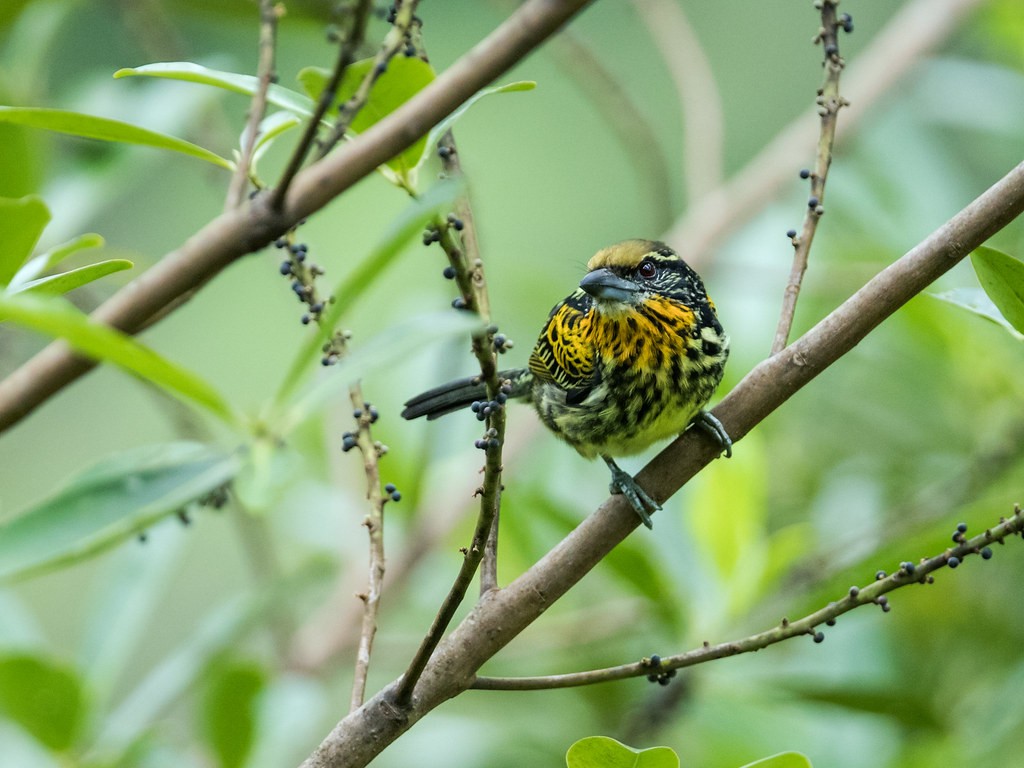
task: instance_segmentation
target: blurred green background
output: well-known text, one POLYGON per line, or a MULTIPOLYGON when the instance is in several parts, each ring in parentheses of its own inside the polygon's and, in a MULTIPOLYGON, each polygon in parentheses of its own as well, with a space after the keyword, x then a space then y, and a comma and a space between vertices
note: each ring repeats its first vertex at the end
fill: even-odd
MULTIPOLYGON (((640 530, 484 670, 484 674, 545 674, 615 664, 744 636, 813 610, 884 569, 942 551, 957 521, 979 532, 1024 499, 1024 346, 1002 328, 930 296, 920 296, 758 427, 727 462, 716 462, 665 505, 653 533, 640 530)), ((358 457, 338 450, 351 408, 341 396, 337 404, 293 436, 263 513, 255 520, 234 506, 198 513, 188 528, 171 519, 103 556, 0 590, 0 653, 43 661, 84 682, 80 735, 61 757, 9 720, 0 719, 0 753, 11 766, 90 764, 272 767, 299 763, 347 709, 358 603, 365 576, 364 479, 358 457)), ((1024 554, 1016 540, 985 564, 975 558, 930 586, 897 591, 890 614, 862 608, 828 629, 822 646, 802 639, 685 672, 664 689, 641 680, 538 694, 469 692, 431 714, 377 760, 379 766, 555 766, 575 739, 603 733, 639 747, 669 744, 687 767, 728 768, 783 750, 802 750, 816 766, 851 768, 921 764, 1019 765, 1024 611, 1018 595, 1024 554)), ((537 90, 485 99, 461 120, 455 130, 474 205, 495 321, 516 343, 505 362, 522 365, 550 307, 573 288, 594 250, 626 237, 660 237, 687 206, 680 148, 683 117, 671 75, 632 3, 604 0, 581 14, 568 29, 622 84, 656 134, 657 148, 624 145, 564 45, 555 41, 502 80, 535 79, 537 90), (655 150, 672 187, 666 195, 643 168, 655 150)), ((1017 0, 986 1, 858 120, 858 129, 838 149, 794 331, 801 333, 1018 163, 1024 147, 1024 11, 1017 0)), ((184 83, 111 79, 118 68, 178 59, 251 74, 256 62, 256 10, 253 2, 21 0, 0 8, 0 103, 73 109, 137 123, 230 154, 244 123, 249 100, 184 83)), ((474 367, 466 342, 438 342, 362 382, 381 415, 374 434, 391 449, 380 467, 404 498, 387 508, 388 587, 370 679, 371 689, 399 675, 453 578, 472 525, 479 424, 466 414, 425 425, 397 417, 405 398, 474 367)), ((137 266, 71 295, 89 310, 221 212, 228 175, 179 156, 0 126, 0 196, 40 193, 54 213, 42 247, 90 230, 107 238, 103 258, 131 258, 137 266)), ((710 61, 724 117, 722 163, 727 176, 739 170, 786 125, 809 111, 820 76, 820 51, 808 44, 819 23, 811 3, 717 3, 679 2, 710 61)), ((236 441, 120 372, 103 368, 70 387, 0 438, 0 515, 10 516, 46 497, 74 472, 120 450, 187 437, 233 447, 236 441)), ((142 339, 161 353, 200 372, 246 413, 259 414, 308 330, 271 249, 239 261, 142 339)), ((784 232, 802 222, 807 191, 796 172, 814 160, 810 143, 781 193, 758 210, 736 211, 737 225, 709 251, 694 254, 733 341, 723 394, 768 353, 792 250, 784 232)), ((606 497, 607 473, 543 433, 527 407, 510 411, 499 580, 517 576, 606 497)), ((404 194, 372 175, 299 230, 331 286, 356 266, 407 203, 404 194)), ((440 250, 412 243, 345 318, 357 343, 452 302, 440 250)), ((439 72, 502 21, 507 5, 452 0, 421 6, 427 48, 439 72)), ((278 72, 288 87, 304 65, 331 66, 329 2, 290 2, 280 25, 278 72)), ((849 68, 903 4, 847 1, 857 31, 840 39, 849 68)), ((1 327, 0 370, 6 376, 46 342, 14 327, 1 327)), ((933 290, 977 287, 969 262, 963 262, 933 290)), ((1016 256, 1024 255, 1024 229, 1017 223, 992 243, 1016 256)), ((261 168, 273 180, 295 137, 281 141, 261 168)))

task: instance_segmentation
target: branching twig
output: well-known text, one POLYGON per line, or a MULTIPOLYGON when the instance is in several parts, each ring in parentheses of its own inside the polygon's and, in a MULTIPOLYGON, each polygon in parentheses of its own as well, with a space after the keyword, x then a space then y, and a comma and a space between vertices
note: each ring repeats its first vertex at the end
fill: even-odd
MULTIPOLYGON (((476 443, 485 453, 484 480, 477 493, 480 497, 480 510, 471 545, 464 553, 462 566, 451 589, 401 680, 395 697, 399 707, 408 705, 417 682, 463 599, 482 559, 490 553, 488 567, 481 575, 481 593, 496 587, 496 558, 498 511, 500 507, 502 456, 505 428, 505 415, 496 361, 497 350, 511 345, 498 343, 493 326, 472 337, 472 349, 480 368, 481 380, 485 383, 489 402, 484 414, 486 427, 485 436, 476 443)), ((438 240, 449 259, 449 275, 456 281, 460 294, 454 305, 463 310, 476 312, 487 326, 490 320, 489 302, 470 204, 464 196, 457 205, 458 215, 436 218, 433 230, 424 240, 438 240)), ((446 175, 461 176, 461 165, 452 133, 448 131, 441 139, 438 150, 446 175)))
POLYGON ((794 229, 789 232, 794 248, 794 258, 788 283, 785 291, 778 325, 771 350, 774 355, 786 346, 793 322, 797 300, 808 261, 809 253, 818 222, 824 213, 824 193, 834 145, 838 111, 847 104, 839 92, 839 80, 844 64, 839 52, 838 41, 838 29, 853 30, 849 15, 837 19, 836 10, 839 0, 820 0, 822 26, 815 38, 815 43, 823 46, 824 85, 818 90, 817 103, 821 122, 814 171, 801 171, 802 176, 809 175, 811 191, 802 231, 799 236, 794 229))
POLYGON ((721 658, 757 651, 784 640, 799 636, 811 636, 815 642, 821 642, 825 635, 817 628, 823 625, 832 626, 838 617, 860 606, 871 604, 879 605, 885 612, 889 610, 887 593, 912 584, 933 583, 932 573, 944 567, 957 568, 967 556, 978 554, 986 560, 992 557, 991 543, 1004 544, 1007 537, 1020 534, 1024 529, 1024 516, 1019 505, 1015 505, 1013 517, 1001 519, 999 524, 968 540, 964 538, 965 525, 961 524, 953 535, 960 543, 940 554, 921 560, 919 564, 904 561, 891 576, 880 571, 873 582, 863 587, 851 587, 845 596, 796 621, 783 620, 778 626, 747 638, 713 645, 706 641, 701 648, 686 653, 665 657, 649 657, 634 663, 568 674, 530 677, 477 677, 470 688, 485 690, 535 690, 573 687, 643 676, 658 682, 667 682, 671 672, 721 658))
POLYGON ((304 163, 319 131, 321 122, 333 102, 345 72, 350 64, 355 60, 355 56, 364 38, 372 0, 357 0, 353 8, 344 13, 340 19, 342 31, 340 35, 338 56, 328 82, 320 96, 315 109, 306 126, 304 133, 289 160, 288 164, 272 194, 272 207, 278 209, 284 200, 293 179, 304 163))
POLYGON ((244 201, 249 179, 249 171, 258 137, 260 124, 266 112, 268 90, 275 77, 275 57, 278 10, 274 0, 260 0, 259 10, 260 22, 258 63, 257 67, 258 87, 252 99, 245 129, 243 133, 243 141, 237 167, 233 173, 225 203, 225 210, 237 207, 244 201))
POLYGON ((397 3, 392 29, 387 34, 375 58, 374 65, 364 78, 356 92, 341 106, 337 120, 332 130, 322 143, 316 155, 318 160, 326 156, 344 136, 352 121, 368 100, 370 91, 377 80, 386 70, 390 61, 408 42, 409 31, 416 19, 415 12, 419 0, 402 0, 397 3))

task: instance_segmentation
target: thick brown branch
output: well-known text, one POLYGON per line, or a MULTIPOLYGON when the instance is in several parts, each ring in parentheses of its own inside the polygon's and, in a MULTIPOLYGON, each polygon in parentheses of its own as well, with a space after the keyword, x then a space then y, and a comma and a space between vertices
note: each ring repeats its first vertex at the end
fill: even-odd
MULTIPOLYGON (((405 104, 352 141, 346 148, 297 174, 280 212, 269 206, 267 194, 214 219, 181 246, 163 257, 156 265, 97 309, 93 318, 131 334, 137 332, 241 256, 264 247, 308 215, 316 212, 387 160, 405 149, 480 89, 515 65, 591 0, 528 0, 505 22, 405 104)), ((93 361, 75 355, 65 344, 57 342, 49 346, 0 383, 0 432, 8 429, 57 392, 96 365, 93 361)))
MULTIPOLYGON (((304 768, 352 767, 365 765, 433 708, 471 686, 477 670, 579 581, 640 523, 633 510, 621 497, 611 497, 526 573, 500 591, 488 593, 437 649, 423 673, 410 707, 395 707, 395 683, 385 689, 340 722, 304 764, 304 768)), ((1024 210, 1024 162, 903 257, 888 267, 796 342, 755 367, 714 411, 735 441, 741 438, 807 383, 850 350, 883 321, 1024 210)), ((718 454, 718 447, 705 437, 690 430, 661 452, 638 476, 638 481, 657 499, 667 499, 718 454)))

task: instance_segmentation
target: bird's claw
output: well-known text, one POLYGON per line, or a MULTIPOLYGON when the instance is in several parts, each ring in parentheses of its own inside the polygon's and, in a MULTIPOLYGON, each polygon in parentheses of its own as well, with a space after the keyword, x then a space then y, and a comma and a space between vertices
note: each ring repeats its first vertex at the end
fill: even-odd
POLYGON ((649 529, 653 529, 653 523, 650 514, 660 510, 661 506, 639 485, 631 475, 623 470, 609 457, 602 457, 608 466, 612 476, 609 490, 613 494, 621 494, 625 496, 645 526, 649 529))
POLYGON ((722 449, 726 458, 732 457, 732 448, 733 442, 720 420, 708 411, 703 410, 693 419, 693 423, 714 439, 722 449))

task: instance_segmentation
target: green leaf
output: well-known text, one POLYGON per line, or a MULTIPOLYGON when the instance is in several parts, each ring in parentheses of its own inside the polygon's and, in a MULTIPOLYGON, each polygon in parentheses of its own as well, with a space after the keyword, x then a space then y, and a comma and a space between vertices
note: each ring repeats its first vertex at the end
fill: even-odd
POLYGON ((569 748, 566 757, 567 768, 679 768, 679 759, 669 747, 657 747, 641 750, 631 748, 611 738, 602 736, 594 736, 580 739, 569 748))
POLYGON ((234 476, 239 464, 237 457, 199 444, 182 442, 134 449, 105 459, 77 476, 61 491, 19 516, 0 524, 0 582, 19 579, 81 560, 139 533, 156 522, 222 486, 234 476))
POLYGON ((73 254, 83 250, 102 247, 105 243, 104 239, 98 234, 91 233, 81 235, 71 240, 56 246, 26 262, 11 279, 8 285, 11 289, 36 279, 73 254))
POLYGON ((124 122, 75 112, 48 108, 0 106, 0 123, 16 124, 86 138, 154 147, 173 151, 200 159, 230 171, 235 169, 232 162, 204 148, 186 141, 124 122))
POLYGON ((207 679, 207 686, 202 704, 202 724, 205 737, 217 758, 221 768, 240 768, 245 764, 253 745, 255 732, 256 704, 259 695, 266 685, 266 675, 260 666, 251 662, 231 662, 215 666, 207 679))
POLYGON ((1024 263, 1013 257, 997 250, 982 245, 971 254, 972 263, 982 287, 1005 318, 1015 330, 1024 334, 1024 263))
POLYGON ((812 768, 810 761, 805 755, 795 752, 786 752, 764 758, 742 767, 745 768, 812 768))
POLYGON ((961 308, 998 325, 1015 337, 1020 340, 1024 340, 1024 334, 1020 333, 1011 325, 984 291, 980 288, 972 288, 962 287, 938 293, 928 294, 934 298, 961 308))
POLYGON ((107 275, 132 268, 134 264, 130 261, 122 259, 114 259, 98 262, 57 274, 37 279, 22 285, 10 293, 19 293, 23 292, 56 295, 64 294, 74 289, 95 281, 107 275))
POLYGON ((30 296, 22 294, 14 296, 0 295, 0 321, 8 320, 49 336, 63 339, 76 351, 102 361, 114 364, 162 388, 186 404, 201 407, 231 425, 239 424, 241 419, 227 401, 210 385, 197 375, 167 360, 127 335, 93 320, 64 300, 56 297, 30 296))
POLYGON ((80 731, 85 720, 87 705, 81 682, 73 670, 48 660, 26 654, 0 655, 0 711, 16 722, 47 748, 53 751, 65 751, 71 747, 80 731))
POLYGON ((461 184, 449 181, 437 184, 425 194, 408 205, 394 221, 383 238, 354 271, 335 287, 332 293, 334 301, 328 305, 322 316, 321 328, 301 345, 279 387, 274 400, 275 408, 283 405, 292 394, 304 375, 311 369, 323 345, 348 309, 379 278, 400 253, 403 246, 435 216, 449 208, 464 190, 461 184))
MULTIPOLYGON (((390 61, 386 70, 378 76, 369 93, 366 103, 355 116, 349 127, 351 133, 362 133, 398 108, 435 79, 436 75, 429 64, 416 57, 396 56, 390 61)), ((375 66, 375 58, 370 58, 352 63, 346 69, 330 112, 335 113, 338 105, 345 103, 354 95, 375 66)), ((387 161, 386 165, 390 168, 411 187, 415 187, 414 171, 420 164, 427 150, 427 139, 425 135, 397 156, 387 161)), ((329 80, 330 72, 321 68, 307 67, 300 71, 297 78, 308 96, 318 100, 329 80)))
POLYGON ((0 198, 0 285, 7 285, 30 256, 45 227, 50 220, 50 213, 44 201, 39 196, 32 195, 17 199, 0 198))
POLYGON ((536 87, 536 81, 517 81, 511 83, 482 89, 477 92, 452 113, 445 118, 429 132, 426 141, 427 149, 419 163, 424 162, 430 151, 447 131, 474 105, 484 97, 495 94, 530 91, 536 87))
MULTIPOLYGON (((259 81, 257 77, 215 70, 189 62, 153 63, 139 67, 121 69, 114 73, 114 78, 141 76, 170 79, 213 86, 232 92, 251 96, 259 89, 259 81)), ((267 91, 268 103, 304 117, 311 117, 315 110, 315 103, 310 99, 297 92, 272 83, 267 91)))

